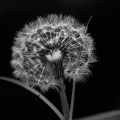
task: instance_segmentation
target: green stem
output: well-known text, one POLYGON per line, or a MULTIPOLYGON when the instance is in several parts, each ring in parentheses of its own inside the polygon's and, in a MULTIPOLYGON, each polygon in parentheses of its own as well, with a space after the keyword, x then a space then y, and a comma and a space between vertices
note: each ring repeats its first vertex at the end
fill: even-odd
POLYGON ((65 91, 65 85, 62 83, 60 87, 59 93, 62 106, 63 114, 65 119, 68 120, 69 116, 69 107, 66 94, 65 91))

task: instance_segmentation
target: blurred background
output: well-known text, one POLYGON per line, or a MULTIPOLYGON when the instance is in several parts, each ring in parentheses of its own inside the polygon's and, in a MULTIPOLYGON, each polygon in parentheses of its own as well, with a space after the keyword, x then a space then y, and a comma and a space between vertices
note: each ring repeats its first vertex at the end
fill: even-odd
MULTIPOLYGON (((13 44, 14 37, 16 36, 17 31, 19 31, 23 28, 25 24, 37 19, 38 16, 44 17, 48 15, 53 13, 57 14, 70 15, 74 17, 79 20, 79 22, 86 25, 92 15, 88 28, 88 32, 93 38, 95 42, 95 46, 96 48, 95 52, 97 57, 99 61, 91 66, 90 69, 92 72, 92 76, 88 77, 86 83, 77 83, 76 88, 75 102, 75 106, 73 116, 73 118, 77 118, 89 116, 114 110, 120 110, 120 99, 119 64, 119 52, 118 54, 119 48, 119 16, 120 14, 119 9, 119 5, 117 0, 0 0, 0 76, 4 76, 8 77, 13 78, 12 74, 13 70, 10 64, 11 56, 11 52, 12 54, 11 48, 13 44)), ((17 117, 22 118, 31 118, 35 119, 37 118, 50 119, 57 118, 57 117, 44 102, 39 100, 36 96, 20 87, 4 81, 0 81, 0 108, 2 111, 0 114, 5 118, 10 117, 8 118, 16 119, 17 117)), ((57 91, 51 90, 47 93, 43 94, 61 110, 60 100, 57 91)), ((72 82, 68 83, 68 79, 65 80, 66 87, 66 91, 68 98, 70 104, 71 90, 72 86, 72 82)))

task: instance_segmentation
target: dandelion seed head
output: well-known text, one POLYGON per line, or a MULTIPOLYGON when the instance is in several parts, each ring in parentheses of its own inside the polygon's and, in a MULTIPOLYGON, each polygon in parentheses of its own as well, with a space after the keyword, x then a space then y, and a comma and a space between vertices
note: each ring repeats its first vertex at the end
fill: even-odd
POLYGON ((13 73, 15 76, 21 79, 28 85, 34 87, 39 86, 42 91, 46 91, 50 88, 57 89, 57 87, 61 81, 63 79, 68 77, 71 79, 69 80, 78 81, 82 81, 82 80, 86 74, 86 77, 90 72, 89 67, 88 69, 88 64, 95 62, 96 62, 95 56, 93 53, 94 48, 93 39, 87 32, 87 27, 84 25, 80 24, 78 20, 71 16, 63 16, 62 14, 58 15, 56 14, 52 14, 45 17, 39 17, 34 21, 27 24, 25 26, 21 31, 17 32, 17 35, 14 39, 14 44, 12 47, 12 57, 11 64, 15 71, 13 73))

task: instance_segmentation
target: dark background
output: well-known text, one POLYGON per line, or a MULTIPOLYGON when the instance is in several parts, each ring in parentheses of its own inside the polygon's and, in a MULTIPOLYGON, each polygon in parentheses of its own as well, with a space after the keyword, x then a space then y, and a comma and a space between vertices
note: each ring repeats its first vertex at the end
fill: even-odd
MULTIPOLYGON (((88 78, 86 83, 77 83, 76 90, 75 103, 74 114, 74 118, 82 117, 86 116, 118 109, 120 109, 120 100, 119 64, 119 5, 116 0, 55 0, 43 0, 39 1, 35 0, 27 1, 29 0, 1 0, 0 3, 0 76, 4 76, 8 77, 13 78, 12 74, 13 70, 10 65, 11 55, 11 48, 13 40, 17 31, 21 30, 25 24, 36 19, 39 15, 43 17, 49 14, 55 13, 58 14, 69 15, 73 16, 78 19, 80 23, 85 23, 86 25, 91 16, 92 16, 91 22, 90 20, 88 31, 94 39, 95 43, 95 47, 97 48, 95 52, 97 57, 99 61, 93 65, 90 69, 92 71, 92 75, 88 78)), ((47 119, 52 119, 57 117, 44 102, 39 100, 36 96, 20 87, 7 82, 0 81, 0 109, 2 112, 0 113, 4 119, 8 117, 14 119, 20 118, 47 119)), ((51 90, 44 95, 48 98, 61 110, 59 96, 57 92, 53 90, 51 90)), ((72 83, 66 83, 66 92, 70 103, 72 83)))

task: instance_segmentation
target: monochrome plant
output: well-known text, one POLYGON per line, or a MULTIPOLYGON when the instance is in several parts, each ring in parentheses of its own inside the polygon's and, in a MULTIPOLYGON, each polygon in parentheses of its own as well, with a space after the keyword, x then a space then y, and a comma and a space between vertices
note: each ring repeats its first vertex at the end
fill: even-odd
POLYGON ((71 100, 71 106, 72 106, 69 111, 69 106, 67 100, 67 98, 65 92, 65 88, 64 81, 68 79, 73 82, 73 87, 75 87, 75 83, 78 82, 83 82, 85 81, 85 77, 89 75, 91 73, 89 69, 90 64, 97 61, 95 56, 94 53, 94 43, 93 39, 87 31, 87 26, 80 24, 78 20, 71 16, 67 16, 52 14, 45 17, 39 17, 34 21, 27 24, 25 26, 21 31, 17 32, 17 35, 15 36, 12 48, 12 59, 10 63, 14 69, 13 75, 18 79, 19 79, 21 83, 31 88, 34 88, 39 87, 42 93, 46 92, 50 89, 55 89, 59 92, 62 106, 63 109, 64 119, 69 120, 67 119, 72 120, 72 113, 74 97, 74 91, 71 100))

